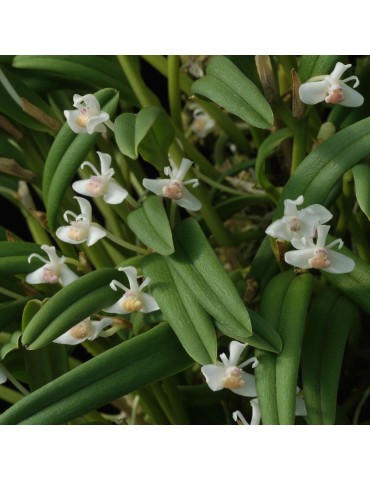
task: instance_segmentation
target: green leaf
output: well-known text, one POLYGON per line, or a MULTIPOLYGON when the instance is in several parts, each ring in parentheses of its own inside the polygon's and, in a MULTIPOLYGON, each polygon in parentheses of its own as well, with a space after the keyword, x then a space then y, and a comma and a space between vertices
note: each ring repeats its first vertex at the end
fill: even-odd
POLYGON ((17 320, 17 321, 21 319, 23 310, 25 306, 33 297, 25 297, 18 300, 13 300, 4 302, 0 304, 0 331, 4 330, 5 327, 13 320, 17 320))
POLYGON ((226 57, 222 56, 215 56, 209 62, 205 76, 193 83, 192 90, 195 95, 209 99, 250 124, 260 128, 271 128, 273 124, 273 113, 269 104, 255 84, 250 81, 236 66, 233 62, 226 57))
POLYGON ((162 108, 155 106, 151 106, 142 108, 137 115, 128 113, 118 116, 115 122, 115 135, 118 147, 123 154, 128 156, 133 159, 137 159, 139 154, 147 161, 151 163, 160 171, 168 164, 168 150, 174 138, 174 129, 168 116, 162 108))
POLYGON ((334 68, 337 62, 341 60, 342 57, 338 55, 303 55, 300 61, 298 72, 300 79, 302 83, 307 82, 311 78, 316 76, 325 75, 329 75, 334 68))
MULTIPOLYGON (((78 169, 88 153, 98 139, 102 135, 98 133, 90 134, 77 134, 72 131, 66 121, 62 128, 58 134, 49 152, 45 165, 43 179, 43 196, 47 209, 48 220, 50 228, 54 230, 56 226, 57 215, 62 201, 66 191, 78 169)), ((95 94, 100 104, 101 110, 106 112, 112 115, 116 108, 118 103, 118 93, 112 89, 104 89, 95 94)))
POLYGON ((16 350, 19 348, 19 340, 21 336, 21 332, 19 331, 15 331, 15 332, 10 335, 9 334, 9 339, 6 343, 2 344, 0 344, 0 361, 3 361, 4 359, 11 351, 16 350))
POLYGON ((131 229, 143 243, 154 251, 164 255, 169 255, 174 252, 174 248, 171 230, 168 219, 163 204, 162 198, 155 196, 149 196, 143 203, 144 206, 130 213, 127 218, 128 224, 131 229))
POLYGON ((212 321, 209 316, 196 300, 187 286, 181 278, 173 269, 166 259, 156 254, 147 256, 144 260, 142 264, 144 275, 152 279, 151 286, 151 292, 157 301, 165 318, 173 329, 187 353, 197 362, 203 365, 216 362, 217 348, 217 343, 215 330, 212 321))
POLYGON ((43 306, 35 315, 25 329, 22 338, 22 343, 30 350, 37 349, 46 345, 78 323, 94 313, 102 309, 115 303, 120 298, 120 293, 112 290, 109 285, 113 279, 117 279, 123 282, 127 279, 123 273, 111 268, 102 268, 97 271, 92 272, 74 281, 59 291, 47 302, 43 306))
POLYGON ((192 361, 185 352, 168 324, 162 324, 145 333, 108 350, 27 396, 0 416, 0 424, 58 424, 66 422, 93 410, 148 384, 174 374, 191 366, 192 361))
POLYGON ((19 55, 13 59, 13 67, 21 69, 30 69, 34 71, 39 70, 45 75, 46 71, 63 78, 71 79, 75 82, 82 82, 87 85, 98 88, 113 88, 120 91, 122 98, 135 106, 139 106, 138 101, 128 81, 118 63, 100 56, 88 55, 60 55, 56 56, 50 55, 35 56, 29 55, 25 56, 19 55))
POLYGON ((331 288, 327 288, 319 292, 313 303, 307 322, 302 349, 302 372, 304 397, 307 410, 307 421, 311 424, 335 424, 337 393, 344 351, 350 327, 358 312, 355 306, 344 297, 340 296, 339 292, 331 288))
POLYGON ((361 209, 370 220, 370 166, 366 164, 360 164, 355 166, 352 170, 355 184, 355 191, 357 200, 359 205, 361 209))
POLYGON ((5 273, 22 274, 29 273, 35 270, 35 266, 28 262, 28 256, 34 253, 44 256, 45 254, 38 245, 26 242, 12 242, 0 241, 0 273, 5 273))
POLYGON ((298 167, 288 181, 281 194, 274 217, 275 219, 280 218, 283 214, 285 199, 295 199, 300 195, 304 195, 304 206, 318 203, 327 207, 330 207, 329 201, 333 201, 332 191, 345 172, 353 167, 368 155, 370 148, 370 118, 366 118, 348 127, 337 133, 324 142, 315 150, 308 155, 298 167))

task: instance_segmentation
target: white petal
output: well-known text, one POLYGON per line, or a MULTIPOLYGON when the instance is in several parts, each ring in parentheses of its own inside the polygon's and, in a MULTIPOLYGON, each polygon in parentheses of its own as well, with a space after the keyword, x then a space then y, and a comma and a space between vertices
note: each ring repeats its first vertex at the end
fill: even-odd
POLYGON ((177 170, 175 179, 181 182, 183 182, 182 181, 191 167, 193 163, 192 161, 186 158, 183 158, 179 169, 177 170))
POLYGON ((326 225, 318 225, 317 228, 317 235, 316 246, 319 247, 325 247, 326 241, 327 236, 330 229, 330 226, 326 225))
POLYGON ((49 258, 51 264, 52 263, 58 265, 63 262, 64 261, 60 259, 56 253, 56 250, 54 246, 42 245, 40 248, 45 251, 49 258))
POLYGON ((97 151, 98 156, 99 156, 101 167, 101 174, 103 175, 107 172, 110 167, 112 159, 110 155, 108 154, 97 151))
POLYGON ((296 216, 298 211, 296 207, 299 205, 303 204, 304 200, 304 199, 303 195, 301 195, 295 200, 286 199, 284 202, 284 216, 296 216))
POLYGON ((296 400, 295 415, 298 416, 306 416, 307 414, 307 410, 305 404, 304 399, 297 395, 296 400))
POLYGON ((252 408, 252 414, 251 425, 260 425, 261 415, 259 404, 259 402, 257 398, 250 400, 250 404, 252 408))
POLYGON ((105 112, 101 112, 100 114, 89 118, 87 125, 87 132, 90 134, 95 133, 93 132, 105 133, 106 129, 106 128, 103 123, 109 120, 109 114, 105 112))
POLYGON ((361 106, 364 102, 364 97, 358 92, 351 87, 341 82, 340 85, 342 87, 344 96, 344 100, 340 103, 340 105, 348 107, 357 107, 361 106))
POLYGON ((44 281, 44 276, 45 271, 44 270, 45 266, 44 266, 27 275, 25 279, 27 283, 32 284, 38 284, 49 283, 44 281))
POLYGON ((245 383, 243 387, 236 389, 231 389, 231 391, 239 395, 251 397, 256 397, 257 395, 254 376, 245 372, 242 372, 242 379, 243 379, 245 383))
POLYGON ((163 188, 170 185, 171 181, 171 179, 157 179, 153 180, 144 178, 146 179, 143 179, 143 186, 148 190, 154 193, 159 196, 164 196, 163 192, 163 188))
POLYGON ((328 93, 328 88, 331 86, 327 80, 321 80, 323 81, 312 82, 308 82, 301 85, 299 89, 299 96, 301 101, 306 104, 311 105, 324 101, 324 100, 328 93))
POLYGON ((74 244, 78 244, 82 243, 87 240, 84 238, 81 240, 74 240, 69 237, 68 233, 72 227, 70 226, 61 226, 63 227, 59 227, 56 231, 56 236, 61 240, 67 243, 74 244))
POLYGON ((332 73, 329 76, 329 81, 335 85, 339 83, 339 81, 342 76, 344 72, 352 66, 351 64, 344 65, 343 63, 339 62, 337 62, 332 73))
POLYGON ((353 259, 341 253, 332 250, 328 250, 328 259, 331 263, 330 267, 322 269, 329 273, 339 274, 342 273, 347 273, 352 272, 355 266, 355 263, 353 259))
POLYGON ((92 215, 92 208, 90 202, 86 199, 81 197, 75 196, 74 195, 74 200, 75 198, 78 202, 80 207, 81 214, 86 217, 89 221, 91 221, 92 215))
POLYGON ((61 265, 60 269, 60 273, 59 280, 62 286, 65 286, 71 283, 79 278, 79 276, 71 270, 65 265, 61 265))
POLYGON ((80 110, 70 110, 72 111, 65 110, 64 113, 65 116, 68 124, 72 131, 78 134, 79 133, 85 133, 87 128, 81 127, 76 123, 77 118, 81 115, 79 111, 80 110))
POLYGON ((109 313, 123 314, 127 314, 132 313, 122 308, 120 304, 121 304, 123 296, 116 303, 108 307, 106 307, 102 308, 102 310, 109 313))
POLYGON ((231 366, 237 366, 239 363, 239 359, 247 344, 236 341, 231 341, 229 348, 230 354, 229 353, 228 365, 231 366))
POLYGON ((225 374, 225 370, 224 366, 214 365, 206 365, 201 368, 202 375, 204 375, 207 382, 212 391, 218 391, 224 389, 223 381, 225 374))
POLYGON ((134 294, 138 294, 140 291, 139 286, 137 280, 137 270, 134 266, 131 266, 127 267, 119 267, 118 270, 124 272, 127 276, 129 281, 130 289, 134 294))
POLYGON ((232 412, 233 421, 237 422, 239 421, 242 425, 249 425, 247 421, 243 415, 239 410, 232 412))
POLYGON ((190 193, 186 187, 183 187, 182 192, 182 198, 178 200, 173 200, 176 204, 191 211, 197 211, 201 209, 202 208, 202 204, 201 203, 194 195, 190 193))
POLYGON ((294 232, 291 231, 286 223, 281 219, 275 221, 267 228, 265 232, 269 235, 280 240, 282 240, 291 241, 294 236, 294 232))
POLYGON ((142 302, 143 306, 140 310, 141 312, 146 313, 152 312, 160 309, 160 308, 153 296, 143 292, 141 292, 140 297, 140 301, 142 302))
POLYGON ((98 241, 103 238, 107 235, 107 233, 105 229, 99 225, 95 223, 91 223, 88 233, 88 237, 86 241, 86 244, 88 247, 93 245, 98 241))
POLYGON ((0 384, 5 383, 7 380, 7 375, 6 375, 4 367, 0 364, 0 384))
MULTIPOLYGON (((78 108, 84 108, 81 103, 85 103, 86 107, 90 110, 91 114, 96 114, 100 112, 100 106, 99 102, 95 96, 91 94, 86 94, 78 99, 75 103, 74 101, 74 106, 78 108)), ((75 97, 72 99, 75 100, 75 97)))
POLYGON ((104 328, 112 324, 112 320, 111 318, 107 318, 105 317, 98 321, 91 321, 91 333, 87 338, 87 340, 92 341, 96 339, 104 328))
POLYGON ((94 195, 90 193, 87 189, 87 185, 88 185, 90 181, 89 179, 84 179, 86 180, 81 180, 73 182, 72 187, 73 190, 78 193, 84 195, 93 197, 94 195))
POLYGON ((73 105, 75 108, 79 108, 77 107, 80 106, 81 101, 83 98, 82 96, 78 94, 74 94, 73 99, 73 105))
POLYGON ((305 208, 304 210, 309 212, 312 213, 318 217, 318 223, 323 224, 331 220, 333 216, 330 212, 330 211, 321 205, 317 204, 313 204, 305 208))
POLYGON ((128 191, 126 190, 119 184, 113 179, 110 179, 108 186, 107 192, 103 197, 104 201, 109 204, 118 204, 122 202, 127 196, 128 195, 128 191))
POLYGON ((69 330, 68 331, 53 341, 53 343, 63 344, 68 345, 76 345, 85 341, 87 337, 79 338, 77 338, 71 335, 69 330))
POLYGON ((314 256, 314 249, 310 248, 308 249, 304 249, 286 252, 285 255, 285 262, 296 267, 304 269, 308 269, 311 268, 308 262, 308 260, 314 256))

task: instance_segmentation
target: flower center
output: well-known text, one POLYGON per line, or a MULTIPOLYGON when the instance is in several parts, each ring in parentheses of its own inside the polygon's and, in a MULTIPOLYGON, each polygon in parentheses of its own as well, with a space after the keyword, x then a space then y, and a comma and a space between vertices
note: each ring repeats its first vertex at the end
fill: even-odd
POLYGON ((86 240, 87 236, 87 229, 85 224, 81 221, 72 221, 67 233, 68 237, 72 240, 78 241, 82 241, 86 240))
POLYGON ((343 102, 345 98, 344 96, 343 89, 340 87, 337 88, 329 90, 329 95, 325 98, 325 102, 331 104, 337 104, 343 102))
POLYGON ((134 293, 130 292, 126 292, 121 302, 120 303, 121 308, 124 310, 131 312, 139 311, 142 307, 143 305, 141 301, 134 293))
POLYGON ((76 120, 76 124, 82 128, 86 128, 89 120, 87 109, 81 109, 80 111, 80 115, 78 116, 76 120))
POLYGON ((299 221, 296 217, 294 217, 290 220, 289 225, 289 227, 290 231, 294 232, 298 232, 301 228, 301 225, 299 221))
POLYGON ((54 284, 58 282, 59 278, 57 274, 52 269, 48 267, 44 267, 42 277, 45 283, 54 284))
POLYGON ((163 195, 168 198, 172 199, 177 200, 181 199, 183 195, 182 192, 182 183, 177 181, 173 181, 167 186, 163 187, 163 195))
POLYGON ((107 187, 106 183, 101 176, 91 176, 90 180, 86 186, 87 191, 92 195, 95 196, 100 196, 106 193, 106 187, 107 187))
POLYGON ((81 339, 87 337, 89 332, 89 323, 85 320, 74 326, 70 331, 70 335, 75 338, 77 339, 81 339))
POLYGON ((316 248, 314 252, 314 257, 310 258, 308 262, 311 268, 321 269, 322 268, 326 268, 330 267, 331 263, 328 259, 327 252, 328 251, 324 248, 316 248))
POLYGON ((237 367, 233 367, 229 369, 228 369, 226 373, 226 375, 223 380, 223 384, 224 388, 233 389, 238 389, 244 386, 245 382, 242 378, 242 369, 241 369, 237 367))

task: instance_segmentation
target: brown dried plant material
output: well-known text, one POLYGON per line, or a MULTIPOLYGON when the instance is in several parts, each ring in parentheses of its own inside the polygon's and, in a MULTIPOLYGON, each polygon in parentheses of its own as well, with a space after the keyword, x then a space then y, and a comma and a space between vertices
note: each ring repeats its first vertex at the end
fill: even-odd
POLYGON ((23 139, 23 133, 14 126, 4 115, 0 114, 0 129, 7 133, 11 136, 16 140, 19 141, 23 139))
POLYGON ((23 111, 41 123, 49 128, 54 131, 59 131, 61 127, 60 123, 38 107, 34 105, 25 98, 21 98, 22 106, 23 111))
POLYGON ((14 159, 4 157, 0 157, 0 172, 7 174, 20 179, 28 182, 32 181, 35 177, 35 175, 32 171, 25 169, 18 164, 14 159))
POLYGON ((301 102, 299 95, 299 87, 301 86, 301 82, 298 74, 294 69, 291 70, 293 88, 292 89, 292 109, 293 117, 296 118, 300 118, 304 115, 305 111, 305 104, 301 102))
POLYGON ((256 66, 266 98, 269 103, 273 103, 278 95, 278 91, 273 70, 269 55, 255 55, 256 66))

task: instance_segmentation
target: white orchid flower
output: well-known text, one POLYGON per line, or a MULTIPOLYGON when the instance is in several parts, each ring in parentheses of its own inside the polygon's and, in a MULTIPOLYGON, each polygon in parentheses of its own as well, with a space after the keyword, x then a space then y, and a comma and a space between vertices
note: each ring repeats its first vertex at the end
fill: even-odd
POLYGON ((112 280, 110 287, 117 292, 117 286, 125 292, 121 299, 111 306, 103 309, 104 311, 112 313, 122 314, 128 314, 137 311, 147 313, 155 311, 160 309, 155 299, 150 295, 141 291, 151 282, 150 278, 145 279, 139 287, 137 280, 137 271, 135 267, 121 267, 117 269, 126 273, 129 281, 129 289, 116 280, 112 280))
POLYGON ((74 197, 78 202, 81 210, 81 214, 77 215, 73 212, 68 210, 64 213, 63 217, 65 221, 70 223, 70 226, 63 226, 58 228, 56 232, 57 237, 61 240, 68 243, 75 244, 86 242, 86 246, 91 246, 107 235, 107 232, 99 225, 91 221, 92 217, 92 209, 89 201, 81 197, 76 196, 74 197), (68 215, 73 216, 74 220, 69 222, 68 215))
POLYGON ((307 82, 301 85, 299 89, 299 96, 302 102, 311 105, 324 101, 331 104, 338 104, 349 107, 357 107, 362 105, 364 101, 364 97, 361 94, 354 90, 359 84, 359 79, 355 76, 348 77, 347 79, 341 80, 341 77, 347 69, 351 68, 351 64, 345 65, 339 61, 330 75, 325 75, 314 77, 307 82), (353 88, 349 87, 346 83, 352 80, 355 81, 353 88))
POLYGON ((70 270, 65 264, 65 256, 58 257, 54 246, 42 245, 40 248, 45 251, 48 257, 48 260, 44 258, 40 255, 35 253, 31 254, 28 258, 29 264, 33 258, 37 258, 42 261, 45 265, 26 276, 26 282, 30 284, 40 284, 47 283, 51 284, 60 283, 60 285, 65 286, 79 278, 77 274, 70 270))
POLYGON ((200 108, 196 108, 193 112, 193 120, 191 124, 191 129, 198 137, 202 139, 206 137, 210 133, 213 131, 216 125, 215 121, 203 110, 200 108))
POLYGON ((6 371, 2 364, 0 362, 0 384, 2 384, 6 382, 7 380, 7 376, 6 371))
POLYGON ((93 321, 87 318, 76 325, 69 330, 58 338, 54 340, 54 343, 73 345, 79 344, 86 340, 92 341, 96 339, 101 333, 104 328, 112 324, 112 318, 102 318, 101 320, 93 321))
POLYGON ((254 376, 243 371, 243 368, 252 363, 252 368, 255 368, 258 364, 257 358, 253 357, 238 365, 239 359, 243 351, 247 345, 234 340, 230 344, 230 357, 228 358, 224 353, 220 355, 222 363, 223 364, 213 365, 214 364, 202 366, 201 370, 206 379, 208 386, 214 391, 218 391, 226 388, 239 395, 252 397, 256 397, 257 395, 254 376))
POLYGON ((170 198, 178 205, 192 211, 198 211, 202 206, 201 202, 189 192, 185 185, 192 184, 193 188, 199 185, 199 181, 195 179, 184 181, 183 180, 191 166, 194 163, 188 159, 183 158, 179 169, 174 166, 169 166, 164 169, 165 175, 171 177, 168 179, 158 179, 154 180, 150 179, 144 179, 143 182, 144 187, 159 196, 170 198))
POLYGON ((82 96, 75 94, 73 97, 73 105, 77 110, 65 110, 64 113, 68 124, 75 133, 86 133, 91 134, 95 132, 105 133, 106 129, 104 122, 109 121, 109 114, 105 112, 101 112, 99 103, 95 96, 91 94, 89 94, 82 96))
POLYGON ((112 178, 115 173, 114 169, 110 167, 112 159, 110 155, 101 152, 97 152, 101 165, 101 171, 100 173, 91 162, 87 161, 83 162, 80 168, 82 169, 86 166, 90 167, 95 174, 88 179, 76 181, 72 185, 73 190, 80 194, 93 197, 101 197, 102 195, 104 201, 109 204, 119 204, 127 197, 128 192, 112 178))
POLYGON ((309 268, 321 269, 329 273, 333 273, 337 274, 350 272, 354 269, 355 263, 351 258, 331 249, 338 244, 341 249, 343 245, 342 239, 337 239, 325 246, 326 240, 330 227, 325 225, 321 225, 317 227, 317 239, 315 244, 312 238, 292 239, 292 245, 299 250, 285 252, 285 262, 296 267, 303 269, 311 269, 309 268))
POLYGON ((316 232, 316 227, 321 224, 325 223, 332 218, 332 214, 324 207, 318 204, 311 205, 298 211, 297 206, 302 205, 304 201, 304 197, 301 195, 295 200, 290 200, 288 199, 284 201, 284 214, 283 218, 275 221, 266 229, 266 233, 271 236, 280 240, 285 240, 290 242, 294 239, 306 237, 314 237, 316 232))
MULTIPOLYGON (((258 398, 250 400, 250 404, 252 408, 252 416, 250 424, 247 421, 241 412, 237 411, 233 412, 232 416, 235 422, 241 425, 260 425, 261 415, 258 398)), ((299 387, 297 387, 297 391, 295 411, 295 416, 306 416, 307 414, 306 406, 301 394, 299 387)))

